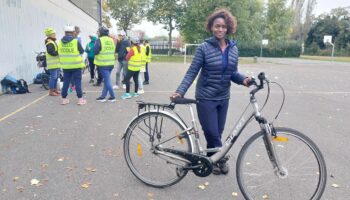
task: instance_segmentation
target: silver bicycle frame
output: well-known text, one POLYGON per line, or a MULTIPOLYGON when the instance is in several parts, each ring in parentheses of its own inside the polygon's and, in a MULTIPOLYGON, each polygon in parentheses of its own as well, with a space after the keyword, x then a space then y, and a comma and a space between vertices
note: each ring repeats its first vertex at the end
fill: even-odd
MULTIPOLYGON (((249 107, 250 104, 252 109, 246 109, 242 114, 240 118, 237 122, 234 127, 230 132, 230 134, 227 138, 222 147, 218 148, 207 149, 203 149, 200 144, 197 125, 196 126, 196 121, 193 113, 193 109, 191 105, 189 105, 192 119, 192 125, 194 129, 195 139, 195 143, 194 141, 195 146, 194 148, 196 153, 211 152, 218 152, 216 153, 210 157, 211 161, 214 163, 218 161, 225 156, 232 147, 236 140, 248 123, 249 123, 253 116, 258 117, 262 116, 261 115, 257 101, 254 97, 250 99, 249 107)), ((260 127, 264 130, 268 131, 270 130, 266 130, 266 124, 262 124, 260 127)))

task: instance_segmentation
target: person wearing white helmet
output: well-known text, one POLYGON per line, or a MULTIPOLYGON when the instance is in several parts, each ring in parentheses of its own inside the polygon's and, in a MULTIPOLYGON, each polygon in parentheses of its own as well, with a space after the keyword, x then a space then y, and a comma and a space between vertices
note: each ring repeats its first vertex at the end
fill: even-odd
POLYGON ((118 55, 118 66, 116 72, 116 85, 113 86, 113 89, 119 89, 121 86, 121 79, 122 81, 125 77, 127 72, 127 63, 126 58, 127 52, 128 54, 127 48, 130 48, 130 43, 128 39, 127 40, 126 35, 124 31, 120 31, 118 34, 118 40, 116 48, 116 52, 118 55))
POLYGON ((139 72, 142 66, 142 60, 143 48, 140 47, 140 42, 138 38, 136 37, 132 37, 131 39, 131 43, 132 45, 126 57, 126 59, 128 62, 128 70, 125 78, 123 81, 124 84, 126 84, 126 91, 121 97, 121 99, 128 99, 132 97, 137 97, 139 96, 138 91, 138 80, 139 72), (135 88, 134 93, 130 93, 130 80, 132 76, 135 86, 135 88))
POLYGON ((65 35, 58 43, 58 52, 61 66, 63 70, 64 76, 64 81, 61 95, 62 97, 62 105, 65 105, 69 103, 69 99, 67 98, 69 85, 72 78, 74 82, 75 88, 78 98, 78 105, 82 105, 86 104, 86 100, 83 98, 82 85, 81 87, 82 75, 82 71, 81 69, 85 66, 81 55, 85 52, 81 44, 77 39, 74 34, 74 26, 67 25, 64 29, 65 35))

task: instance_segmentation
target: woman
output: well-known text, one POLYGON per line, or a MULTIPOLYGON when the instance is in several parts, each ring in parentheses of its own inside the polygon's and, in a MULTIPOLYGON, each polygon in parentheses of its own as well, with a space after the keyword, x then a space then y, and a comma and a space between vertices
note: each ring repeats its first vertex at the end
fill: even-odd
POLYGON ((94 44, 97 38, 93 34, 89 35, 90 39, 90 42, 86 45, 85 52, 87 53, 88 63, 89 61, 90 75, 90 79, 89 83, 94 83, 95 72, 94 57, 95 57, 94 52, 94 44))
MULTIPOLYGON (((229 102, 231 81, 237 84, 248 86, 249 78, 241 74, 237 71, 238 55, 237 47, 235 42, 226 38, 229 34, 235 33, 237 24, 235 17, 226 9, 220 9, 211 14, 208 18, 206 27, 207 31, 211 33, 213 37, 207 39, 197 48, 195 56, 184 78, 174 94, 170 97, 173 99, 179 97, 183 97, 201 70, 197 83, 195 96, 198 101, 197 106, 198 117, 204 133, 207 143, 207 148, 222 147, 221 137, 224 129, 229 102)), ((226 157, 214 165, 213 173, 217 175, 220 174, 227 174, 229 170, 226 157)), ((213 153, 208 153, 207 156, 213 155, 213 153)))
POLYGON ((45 31, 45 35, 48 37, 45 39, 46 51, 46 58, 47 68, 48 70, 50 75, 49 80, 49 95, 52 96, 57 96, 61 93, 58 92, 57 85, 57 81, 59 76, 60 70, 60 63, 58 53, 58 47, 56 43, 56 39, 55 30, 52 28, 46 28, 45 31))
POLYGON ((128 69, 124 81, 123 79, 123 84, 127 85, 126 86, 126 91, 121 97, 122 100, 128 99, 132 97, 137 97, 139 96, 138 91, 138 86, 139 88, 138 82, 138 78, 140 70, 142 66, 142 60, 143 50, 140 45, 140 42, 138 38, 134 37, 135 38, 131 38, 131 43, 132 45, 126 57, 126 59, 128 62, 128 69), (130 93, 130 81, 132 77, 135 85, 135 88, 134 93, 130 93))
POLYGON ((115 47, 114 40, 110 37, 109 36, 109 29, 105 27, 101 26, 98 31, 99 35, 99 39, 96 40, 94 48, 94 52, 95 56, 94 63, 97 67, 99 71, 102 75, 104 83, 103 89, 100 98, 99 96, 96 100, 100 102, 105 102, 107 101, 112 102, 116 102, 115 94, 113 90, 110 78, 111 73, 113 69, 115 62, 115 47), (109 92, 110 97, 106 100, 106 97, 109 92))

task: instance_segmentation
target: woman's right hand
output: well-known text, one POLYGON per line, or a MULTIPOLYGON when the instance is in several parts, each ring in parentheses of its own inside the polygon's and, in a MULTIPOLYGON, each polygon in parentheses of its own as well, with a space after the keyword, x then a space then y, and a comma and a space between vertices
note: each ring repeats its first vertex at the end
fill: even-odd
POLYGON ((182 95, 178 93, 174 92, 176 93, 174 93, 170 96, 170 100, 173 101, 174 99, 182 97, 182 95))

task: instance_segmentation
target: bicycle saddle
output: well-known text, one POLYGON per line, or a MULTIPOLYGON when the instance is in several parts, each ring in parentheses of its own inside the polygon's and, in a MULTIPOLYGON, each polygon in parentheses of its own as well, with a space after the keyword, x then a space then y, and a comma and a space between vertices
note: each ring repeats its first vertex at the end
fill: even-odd
POLYGON ((172 103, 179 104, 196 104, 198 101, 194 99, 181 98, 180 97, 172 99, 172 103))

